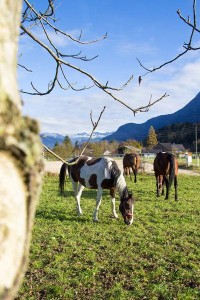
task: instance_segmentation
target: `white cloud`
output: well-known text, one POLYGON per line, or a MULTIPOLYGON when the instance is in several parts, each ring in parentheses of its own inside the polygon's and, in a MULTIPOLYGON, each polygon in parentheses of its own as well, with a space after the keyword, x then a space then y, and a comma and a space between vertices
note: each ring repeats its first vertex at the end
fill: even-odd
POLYGON ((122 43, 117 46, 117 48, 120 54, 127 55, 129 54, 132 55, 134 54, 135 56, 140 55, 146 55, 155 54, 156 51, 157 53, 158 48, 149 44, 145 43, 136 43, 128 42, 126 43, 122 43))
POLYGON ((165 68, 160 72, 153 73, 144 77, 141 85, 139 86, 136 80, 128 88, 116 95, 123 100, 129 105, 134 108, 147 104, 152 94, 153 100, 157 99, 166 92, 170 97, 164 99, 149 109, 149 113, 137 113, 135 117, 132 112, 108 96, 98 89, 94 89, 79 93, 73 93, 69 91, 65 94, 58 93, 45 97, 36 97, 28 98, 25 103, 24 112, 39 119, 41 123, 41 132, 55 132, 63 134, 70 134, 85 131, 90 132, 92 128, 90 117, 91 109, 93 113, 93 120, 96 121, 105 105, 106 109, 99 124, 98 131, 102 132, 109 131, 116 131, 118 127, 129 122, 142 123, 155 116, 172 113, 180 109, 193 99, 200 90, 200 78, 199 74, 200 66, 200 60, 195 61, 186 63, 181 67, 179 64, 165 68))

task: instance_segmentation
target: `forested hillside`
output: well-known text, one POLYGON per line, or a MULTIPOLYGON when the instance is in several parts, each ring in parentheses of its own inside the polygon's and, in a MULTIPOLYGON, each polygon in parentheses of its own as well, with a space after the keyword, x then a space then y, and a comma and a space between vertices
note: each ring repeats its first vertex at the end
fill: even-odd
POLYGON ((156 130, 157 138, 158 141, 162 143, 171 142, 171 143, 182 144, 186 147, 184 148, 190 148, 191 151, 194 151, 195 147, 195 141, 199 139, 199 145, 200 143, 200 123, 194 123, 196 124, 188 123, 176 123, 178 124, 174 124, 167 126, 161 128, 156 130))

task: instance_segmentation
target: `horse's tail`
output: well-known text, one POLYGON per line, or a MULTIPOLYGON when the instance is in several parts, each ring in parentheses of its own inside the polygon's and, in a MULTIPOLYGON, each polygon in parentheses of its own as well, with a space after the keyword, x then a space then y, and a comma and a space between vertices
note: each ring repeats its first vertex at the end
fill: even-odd
POLYGON ((175 175, 175 158, 173 154, 168 154, 168 160, 170 164, 169 173, 169 189, 174 181, 175 175))
MULTIPOLYGON (((137 154, 131 154, 130 157, 130 164, 132 167, 132 168, 134 171, 135 177, 137 175, 138 167, 138 158, 137 154)), ((132 181, 131 175, 131 171, 130 174, 130 178, 132 181)))
POLYGON ((136 155, 136 166, 137 172, 140 166, 140 155, 136 155))
POLYGON ((59 175, 59 189, 61 194, 65 193, 64 192, 65 178, 66 177, 67 165, 68 164, 64 163, 63 164, 61 167, 59 175))
POLYGON ((139 158, 137 154, 131 154, 130 157, 130 162, 131 166, 135 167, 133 168, 136 169, 139 163, 139 158))

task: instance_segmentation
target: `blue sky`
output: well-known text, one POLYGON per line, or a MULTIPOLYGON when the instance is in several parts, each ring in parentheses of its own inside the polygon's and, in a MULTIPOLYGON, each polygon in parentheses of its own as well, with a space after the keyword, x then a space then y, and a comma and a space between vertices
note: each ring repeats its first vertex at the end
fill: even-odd
MULTIPOLYGON (((80 92, 75 92, 70 90, 64 91, 57 87, 49 96, 32 96, 21 94, 24 104, 23 113, 39 120, 41 132, 53 132, 68 135, 85 131, 89 133, 92 128, 90 117, 90 111, 92 110, 94 122, 105 105, 106 109, 96 131, 105 132, 116 131, 120 125, 127 123, 142 123, 151 118, 159 115, 173 113, 184 106, 195 97, 200 90, 200 57, 199 52, 191 52, 176 62, 158 71, 143 77, 142 84, 138 85, 137 77, 146 72, 138 65, 137 57, 147 67, 157 66, 172 58, 182 51, 182 44, 188 41, 190 32, 185 24, 179 18, 176 12, 179 8, 183 16, 192 15, 192 0, 142 0, 138 1, 130 0, 80 0, 74 1, 58 0, 54 3, 56 7, 57 27, 78 37, 82 29, 82 40, 89 40, 98 38, 108 32, 108 38, 94 44, 81 46, 51 32, 51 37, 59 48, 66 54, 81 52, 88 57, 99 56, 94 61, 86 62, 68 60, 73 64, 87 71, 104 84, 108 81, 110 86, 121 87, 132 74, 134 79, 127 88, 115 95, 134 108, 147 104, 151 96, 154 100, 166 93, 171 95, 155 105, 146 113, 137 113, 135 117, 132 112, 115 101, 102 91, 95 88, 80 92)), ((20 41, 20 62, 35 72, 28 73, 20 68, 18 74, 20 89, 31 91, 30 83, 32 80, 37 90, 45 90, 54 73, 53 69, 54 65, 47 54, 36 45, 27 37, 23 37, 20 41)), ((77 87, 90 85, 90 81, 79 73, 66 68, 66 74, 71 82, 77 82, 77 87)), ((41 1, 37 0, 32 0, 32 4, 40 9, 41 1)), ((43 39, 38 27, 33 31, 43 39)), ((194 43, 198 44, 200 42, 197 37, 194 43)))

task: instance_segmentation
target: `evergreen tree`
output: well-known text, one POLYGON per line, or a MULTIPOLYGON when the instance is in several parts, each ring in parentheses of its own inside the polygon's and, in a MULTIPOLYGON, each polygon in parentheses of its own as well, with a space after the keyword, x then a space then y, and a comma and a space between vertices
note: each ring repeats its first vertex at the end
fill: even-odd
POLYGON ((70 158, 72 155, 73 150, 74 148, 70 139, 69 136, 65 136, 65 137, 62 144, 55 143, 55 145, 53 149, 53 153, 54 152, 58 155, 64 159, 70 158))
POLYGON ((147 147, 151 148, 155 146, 158 142, 157 140, 157 136, 155 131, 152 125, 149 130, 148 137, 147 135, 147 140, 146 144, 147 142, 147 147))
POLYGON ((63 143, 65 145, 67 145, 72 144, 70 139, 68 135, 67 134, 64 138, 63 143))

